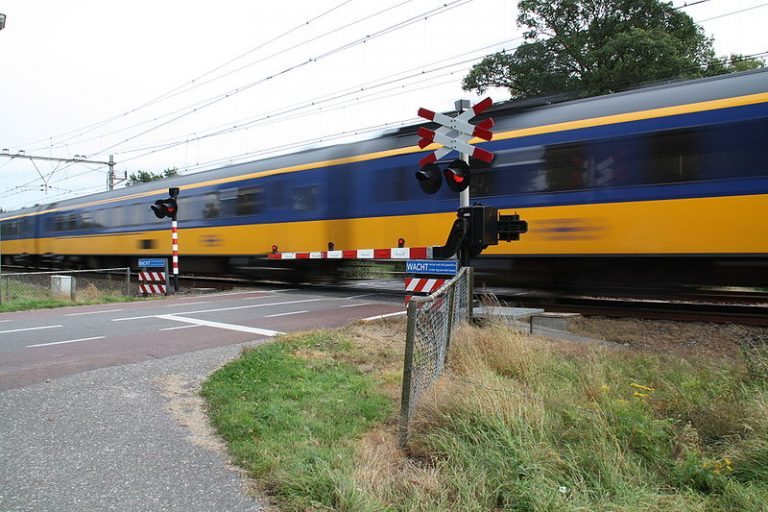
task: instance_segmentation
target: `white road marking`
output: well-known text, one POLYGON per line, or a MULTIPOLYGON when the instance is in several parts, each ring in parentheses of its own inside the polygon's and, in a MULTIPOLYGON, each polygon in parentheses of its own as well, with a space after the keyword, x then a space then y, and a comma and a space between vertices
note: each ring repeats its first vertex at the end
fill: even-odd
POLYGON ((50 329, 64 327, 61 325, 53 325, 49 326, 44 326, 28 328, 24 328, 0 331, 0 334, 19 332, 31 331, 38 330, 50 329))
MULTIPOLYGON (((198 310, 173 313, 176 315, 186 315, 235 310, 284 305, 331 300, 342 300, 335 298, 319 298, 317 299, 308 299, 302 300, 250 305, 240 306, 236 306, 203 310, 198 310)), ((145 316, 128 317, 113 319, 112 322, 145 319, 159 317, 163 315, 143 315, 145 316)))
POLYGON ((48 346, 64 344, 95 340, 100 339, 104 339, 106 336, 98 336, 94 337, 84 338, 63 341, 53 342, 40 344, 30 345, 26 347, 28 348, 44 347, 48 346))
POLYGON ((0 320, 0 324, 1 323, 11 322, 13 320, 0 320))
POLYGON ((385 318, 397 316, 404 315, 408 312, 406 311, 400 311, 402 312, 398 312, 387 314, 375 316, 362 319, 361 321, 371 321, 385 318))
POLYGON ((87 315, 104 313, 115 312, 123 311, 122 307, 121 309, 115 309, 101 310, 88 312, 76 313, 65 314, 64 316, 82 316, 87 315))
POLYGON ((308 312, 308 310, 302 310, 300 311, 288 312, 284 313, 269 315, 264 316, 264 318, 271 318, 299 314, 308 312))
POLYGON ((345 300, 350 300, 368 297, 376 294, 372 293, 369 293, 367 294, 358 295, 356 296, 346 297, 345 300))
POLYGON ((201 327, 201 325, 184 325, 182 326, 173 327, 167 328, 162 328, 158 330, 160 331, 168 331, 193 328, 201 327))
POLYGON ((203 304, 207 304, 211 302, 209 301, 199 301, 201 302, 196 302, 184 303, 176 304, 164 305, 163 307, 167 308, 185 306, 203 304))
POLYGON ((341 308, 347 308, 363 306, 368 306, 373 304, 371 303, 359 303, 355 304, 351 304, 338 306, 341 308))
POLYGON ((181 317, 173 315, 158 315, 157 318, 165 319, 198 325, 216 328, 263 335, 270 336, 274 336, 279 334, 283 334, 282 332, 239 325, 208 321, 197 319, 181 317))

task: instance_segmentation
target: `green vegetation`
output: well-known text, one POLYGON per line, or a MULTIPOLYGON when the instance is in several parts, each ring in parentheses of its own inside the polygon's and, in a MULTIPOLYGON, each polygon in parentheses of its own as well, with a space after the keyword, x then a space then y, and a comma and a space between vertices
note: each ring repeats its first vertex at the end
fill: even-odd
POLYGON ((50 285, 47 281, 35 282, 32 275, 29 279, 4 277, 0 289, 0 313, 5 312, 83 305, 133 301, 140 298, 125 295, 119 290, 112 289, 108 286, 104 288, 97 287, 91 283, 77 290, 74 300, 69 300, 65 298, 56 297, 52 294, 50 285))
POLYGON ((356 494, 350 478, 354 468, 354 442, 375 423, 391 415, 392 406, 388 398, 374 390, 373 380, 351 364, 335 360, 332 353, 351 349, 349 342, 335 334, 322 332, 295 338, 286 338, 258 349, 245 352, 242 358, 219 371, 204 385, 203 394, 209 401, 214 425, 227 441, 234 459, 293 509, 300 510, 320 504, 337 502, 339 494, 356 494))
POLYGON ((556 343, 518 334, 496 325, 482 329, 464 327, 453 343, 449 369, 429 396, 422 398, 406 454, 397 448, 396 404, 400 386, 404 324, 388 322, 285 338, 249 352, 217 373, 203 386, 215 426, 228 442, 235 461, 247 468, 284 510, 639 511, 764 511, 768 502, 768 355, 764 338, 746 340, 740 360, 711 362, 593 346, 556 343))
POLYGON ((758 68, 764 65, 763 60, 741 55, 716 57, 712 41, 686 12, 666 1, 658 0, 519 0, 518 25, 524 29, 524 41, 516 48, 490 55, 474 66, 463 80, 463 89, 483 92, 490 87, 506 87, 514 98, 554 95, 569 92, 581 97, 625 90, 639 84, 663 80, 696 78, 758 68))

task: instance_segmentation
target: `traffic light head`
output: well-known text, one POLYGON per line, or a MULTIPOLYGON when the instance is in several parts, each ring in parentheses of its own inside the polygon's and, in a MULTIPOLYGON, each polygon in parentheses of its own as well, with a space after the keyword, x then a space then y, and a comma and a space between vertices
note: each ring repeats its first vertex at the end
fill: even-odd
POLYGON ((441 171, 438 165, 434 163, 429 163, 416 172, 416 177, 422 190, 428 194, 433 194, 438 191, 442 183, 441 171))
POLYGON ((446 182, 450 189, 456 192, 461 192, 469 186, 470 182, 470 165, 460 159, 457 159, 452 162, 443 172, 446 182))
POLYGON ((167 198, 169 199, 158 200, 150 207, 154 213, 156 217, 161 218, 168 217, 175 218, 178 210, 178 206, 176 200, 172 198, 167 198))

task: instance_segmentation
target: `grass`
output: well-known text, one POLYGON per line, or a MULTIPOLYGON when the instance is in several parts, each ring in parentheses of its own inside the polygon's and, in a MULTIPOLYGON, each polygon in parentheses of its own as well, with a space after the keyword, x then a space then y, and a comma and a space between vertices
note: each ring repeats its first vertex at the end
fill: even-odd
POLYGON ((407 454, 397 448, 396 405, 401 375, 404 328, 401 321, 294 336, 246 353, 242 358, 216 373, 204 386, 214 425, 228 442, 233 458, 263 484, 265 492, 275 497, 282 510, 587 511, 766 511, 768 504, 768 352, 761 340, 748 339, 739 362, 724 364, 641 352, 552 342, 514 333, 496 325, 482 329, 463 327, 452 344, 449 370, 418 408, 407 454))
POLYGON ((49 286, 44 286, 28 283, 11 281, 4 282, 0 293, 2 293, 2 303, 0 303, 0 313, 26 310, 64 307, 76 305, 85 305, 133 301, 142 299, 137 297, 128 296, 117 290, 97 288, 92 282, 78 289, 74 300, 53 297, 49 286))

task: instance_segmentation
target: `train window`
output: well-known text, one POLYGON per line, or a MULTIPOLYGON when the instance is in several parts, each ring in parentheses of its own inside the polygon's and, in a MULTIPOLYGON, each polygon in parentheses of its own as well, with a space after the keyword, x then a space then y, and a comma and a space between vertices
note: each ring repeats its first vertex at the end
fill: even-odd
POLYGON ((305 186, 295 188, 293 192, 293 209, 299 211, 311 211, 317 208, 318 186, 305 186))
POLYGON ((67 220, 67 228, 65 229, 71 230, 75 230, 79 228, 78 215, 76 214, 69 214, 67 220))
POLYGON ((208 193, 203 197, 202 216, 203 219, 211 219, 219 217, 221 212, 220 202, 218 193, 208 193))
POLYGON ((126 214, 125 225, 138 225, 142 224, 145 217, 147 208, 146 204, 142 203, 134 203, 126 208, 126 214))
POLYGON ((83 213, 81 216, 81 227, 84 229, 90 228, 94 226, 91 215, 90 213, 83 213))
POLYGON ((286 207, 286 202, 285 181, 281 179, 277 179, 270 182, 269 187, 270 208, 279 209, 286 207))
POLYGON ((8 237, 17 235, 20 233, 19 222, 17 221, 8 221, 3 223, 0 229, 0 234, 4 237, 8 237))
POLYGON ((414 177, 416 170, 413 166, 401 166, 384 170, 374 173, 374 185, 372 193, 373 200, 377 202, 403 202, 413 199, 412 191, 419 188, 414 177))
POLYGON ((99 209, 94 212, 93 217, 94 225, 97 227, 109 227, 109 221, 107 213, 108 210, 104 209, 99 209))
POLYGON ((126 206, 112 207, 108 212, 111 227, 123 227, 126 222, 126 206))
POLYGON ((241 188, 237 190, 237 196, 235 210, 236 215, 250 215, 260 213, 263 211, 264 200, 263 199, 264 194, 262 187, 251 187, 249 188, 241 188))
POLYGON ((566 145, 554 145, 546 148, 543 157, 545 177, 548 190, 555 191, 581 189, 592 185, 594 168, 594 160, 588 157, 585 145, 581 144, 570 144, 566 145))
POLYGON ((55 216, 55 228, 54 226, 55 231, 64 231, 66 228, 66 216, 61 214, 59 214, 55 216))
POLYGON ((705 179, 717 179, 768 175, 768 146, 765 142, 768 138, 768 123, 764 120, 728 124, 715 127, 701 129, 699 133, 701 177, 705 179))
POLYGON ((219 199, 220 215, 223 217, 233 216, 235 213, 235 206, 237 194, 237 190, 235 188, 222 190, 219 194, 219 199))

